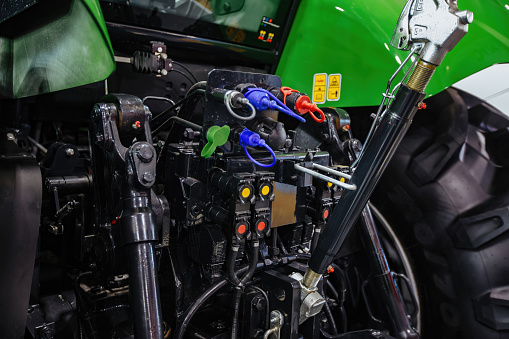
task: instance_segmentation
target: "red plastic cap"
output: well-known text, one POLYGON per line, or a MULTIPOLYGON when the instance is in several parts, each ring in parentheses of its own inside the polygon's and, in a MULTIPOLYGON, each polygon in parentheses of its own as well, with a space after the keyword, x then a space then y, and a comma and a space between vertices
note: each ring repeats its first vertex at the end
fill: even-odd
POLYGON ((299 97, 296 102, 296 110, 301 114, 303 114, 308 113, 313 106, 314 105, 316 108, 316 105, 315 105, 311 103, 310 99, 307 95, 303 95, 299 97))
POLYGON ((298 112, 302 114, 307 113, 309 112, 311 116, 315 121, 320 123, 324 121, 325 120, 325 116, 322 110, 318 108, 316 104, 312 103, 311 102, 309 97, 305 95, 303 95, 297 99, 296 104, 296 108, 298 112), (321 115, 318 117, 310 112, 317 112, 321 115))
POLYGON ((263 221, 262 221, 258 223, 257 228, 259 231, 263 231, 265 229, 266 225, 267 224, 263 221))
POLYGON ((327 219, 329 215, 329 211, 327 208, 323 213, 323 219, 327 219))
POLYGON ((245 225, 243 224, 242 224, 237 228, 237 232, 240 234, 244 234, 245 233, 247 229, 245 225))

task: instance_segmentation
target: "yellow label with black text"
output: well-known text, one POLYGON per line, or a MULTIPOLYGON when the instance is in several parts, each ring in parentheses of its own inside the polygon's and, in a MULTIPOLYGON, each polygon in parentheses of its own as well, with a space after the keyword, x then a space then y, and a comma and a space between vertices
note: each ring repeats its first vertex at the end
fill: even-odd
POLYGON ((330 74, 328 77, 328 85, 327 100, 330 101, 338 101, 340 97, 341 81, 341 74, 330 74))
POLYGON ((327 90, 327 74, 325 73, 319 73, 314 75, 313 82, 313 92, 312 101, 315 103, 325 103, 327 90))

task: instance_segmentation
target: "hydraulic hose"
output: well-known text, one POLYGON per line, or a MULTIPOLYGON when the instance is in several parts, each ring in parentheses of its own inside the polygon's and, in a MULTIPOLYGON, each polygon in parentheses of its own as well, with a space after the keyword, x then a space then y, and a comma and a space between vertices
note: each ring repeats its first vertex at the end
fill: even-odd
POLYGON ((240 301, 242 294, 242 289, 239 287, 237 287, 235 292, 234 301, 234 309, 232 321, 231 339, 238 339, 239 337, 239 315, 240 301))
POLYGON ((337 327, 335 322, 329 305, 328 302, 325 302, 324 307, 325 313, 329 321, 333 334, 333 335, 337 335, 338 333, 337 327))
POLYGON ((236 286, 242 285, 241 284, 241 280, 238 278, 236 273, 234 269, 235 267, 235 262, 237 258, 240 246, 237 242, 232 241, 232 245, 229 250, 228 253, 226 264, 226 272, 228 277, 232 283, 236 286))
POLYGON ((250 263, 247 271, 240 281, 241 285, 245 285, 252 277, 256 269, 258 261, 259 253, 259 243, 257 239, 256 239, 252 241, 251 246, 251 252, 250 263))
MULTIPOLYGON (((178 113, 178 118, 189 121, 191 119, 194 109, 204 93, 206 89, 207 83, 206 81, 202 81, 193 85, 186 94, 186 97, 167 110, 158 115, 154 120, 164 116, 178 105, 182 105, 178 113)), ((164 171, 167 152, 169 143, 177 143, 184 133, 185 127, 179 124, 177 124, 173 121, 157 162, 157 173, 161 173, 163 175, 158 175, 158 179, 164 182, 164 171)), ((166 121, 165 121, 153 131, 153 136, 156 130, 160 130, 166 125, 166 121)), ((174 120, 174 118, 167 120, 168 122, 174 120)))
MULTIPOLYGON (((220 279, 206 290, 196 299, 194 303, 189 306, 182 316, 182 321, 177 324, 175 331, 174 339, 182 339, 192 318, 201 306, 207 302, 212 296, 228 284, 228 278, 224 277, 220 279)), ((281 263, 285 264, 292 261, 299 260, 308 260, 311 256, 307 254, 293 254, 281 257, 279 261, 275 262, 275 264, 281 263)), ((248 269, 248 264, 235 272, 237 276, 245 273, 248 269)), ((267 265, 263 262, 258 262, 255 267, 255 269, 262 269, 265 267, 270 267, 273 265, 267 265)))
POLYGON ((253 275, 255 271, 258 260, 259 241, 256 239, 251 242, 251 249, 250 262, 246 273, 239 279, 237 275, 234 270, 235 263, 240 246, 232 241, 232 246, 228 254, 227 261, 227 273, 228 277, 232 283, 236 286, 242 286, 246 284, 250 280, 253 275))

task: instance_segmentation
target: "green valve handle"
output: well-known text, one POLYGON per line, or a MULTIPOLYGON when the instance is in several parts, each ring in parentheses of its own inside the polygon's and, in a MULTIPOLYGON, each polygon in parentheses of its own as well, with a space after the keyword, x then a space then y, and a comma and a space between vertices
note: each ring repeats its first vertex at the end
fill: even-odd
POLYGON ((227 125, 221 127, 217 126, 213 126, 209 128, 207 132, 206 137, 208 141, 204 147, 201 152, 201 156, 205 158, 209 158, 215 151, 217 147, 224 145, 227 141, 230 133, 230 127, 227 125))

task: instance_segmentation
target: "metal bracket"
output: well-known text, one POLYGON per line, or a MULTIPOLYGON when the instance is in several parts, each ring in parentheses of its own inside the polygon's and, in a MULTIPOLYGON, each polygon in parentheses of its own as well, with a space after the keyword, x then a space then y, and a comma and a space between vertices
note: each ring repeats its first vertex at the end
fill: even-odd
POLYGON ((281 327, 284 323, 284 318, 283 314, 279 311, 277 310, 273 310, 270 314, 270 328, 266 331, 265 332, 263 337, 264 339, 268 339, 271 335, 272 333, 272 338, 275 339, 280 339, 280 331, 281 327))

